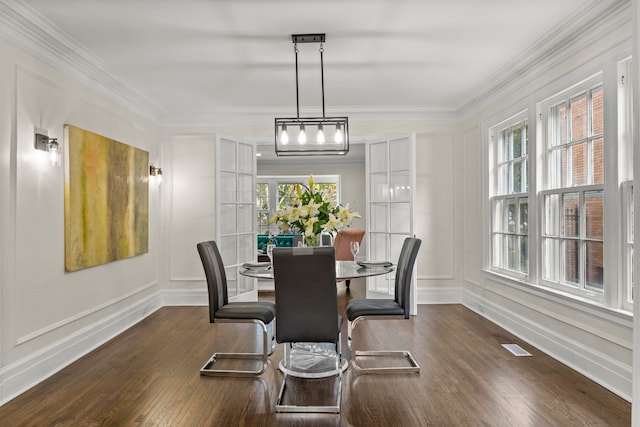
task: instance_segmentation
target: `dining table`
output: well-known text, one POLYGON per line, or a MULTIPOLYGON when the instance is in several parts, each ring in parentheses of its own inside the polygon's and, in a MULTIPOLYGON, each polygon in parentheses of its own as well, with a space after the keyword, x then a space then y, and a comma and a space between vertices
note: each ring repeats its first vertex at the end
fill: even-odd
MULTIPOLYGON (((375 276, 382 275, 393 272, 395 268, 391 262, 381 261, 342 261, 336 261, 336 280, 350 280, 375 276)), ((251 262, 243 264, 239 274, 246 276, 261 279, 273 279, 273 273, 270 262, 251 262)))

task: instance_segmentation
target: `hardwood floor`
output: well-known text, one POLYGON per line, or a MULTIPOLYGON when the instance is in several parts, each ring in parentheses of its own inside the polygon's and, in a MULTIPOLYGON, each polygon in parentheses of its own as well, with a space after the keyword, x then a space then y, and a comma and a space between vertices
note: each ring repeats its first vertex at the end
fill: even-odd
MULTIPOLYGON (((208 324, 207 307, 164 307, 132 328, 0 408, 0 426, 400 426, 630 426, 632 405, 460 305, 419 305, 419 315, 409 320, 360 322, 354 337, 357 348, 409 349, 422 367, 420 374, 386 375, 358 375, 348 368, 343 378, 341 414, 276 414, 273 407, 283 377, 276 367, 283 354, 281 346, 272 356, 268 371, 256 379, 200 377, 199 370, 216 349, 254 351, 253 340, 243 336, 254 329, 247 325, 208 324), (517 343, 531 353, 533 357, 515 357, 501 347, 501 343, 517 343)), ((338 284, 340 308, 351 298, 365 295, 362 281, 351 281, 351 292, 345 292, 344 283, 338 284)), ((346 321, 343 342, 346 348, 346 321)), ((271 295, 260 295, 268 300, 271 295)))

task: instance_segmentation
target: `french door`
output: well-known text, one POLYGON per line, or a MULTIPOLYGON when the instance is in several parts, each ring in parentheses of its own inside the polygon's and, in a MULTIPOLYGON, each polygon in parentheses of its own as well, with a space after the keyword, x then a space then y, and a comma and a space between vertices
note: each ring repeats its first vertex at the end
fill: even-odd
POLYGON ((218 136, 216 142, 216 238, 225 267, 229 296, 230 300, 241 301, 254 301, 258 298, 256 280, 239 274, 240 267, 243 263, 253 261, 256 253, 255 194, 256 160, 255 151, 255 145, 218 136))
MULTIPOLYGON (((367 221, 368 257, 374 260, 389 260, 397 264, 404 239, 414 235, 414 207, 416 174, 415 169, 415 135, 367 143, 366 157, 367 221)), ((388 298, 394 295, 395 276, 391 275, 370 277, 367 284, 367 298, 388 298)), ((416 287, 416 272, 412 275, 411 296, 411 314, 417 314, 416 287)))

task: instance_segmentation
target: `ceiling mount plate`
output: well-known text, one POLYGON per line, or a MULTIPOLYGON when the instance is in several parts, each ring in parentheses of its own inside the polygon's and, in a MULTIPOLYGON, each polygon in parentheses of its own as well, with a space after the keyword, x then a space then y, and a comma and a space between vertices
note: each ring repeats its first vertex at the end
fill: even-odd
POLYGON ((315 34, 293 34, 292 39, 293 43, 321 43, 325 42, 326 33, 317 33, 315 34))

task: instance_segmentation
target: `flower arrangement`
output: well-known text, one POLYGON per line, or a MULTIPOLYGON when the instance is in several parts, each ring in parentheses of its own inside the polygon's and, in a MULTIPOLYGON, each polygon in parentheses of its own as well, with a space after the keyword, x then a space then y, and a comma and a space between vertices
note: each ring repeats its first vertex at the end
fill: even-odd
POLYGON ((320 192, 313 189, 314 184, 313 175, 309 176, 308 186, 297 184, 296 189, 296 194, 292 195, 289 205, 279 211, 270 219, 270 224, 277 223, 281 231, 288 232, 297 231, 303 233, 305 244, 309 246, 316 246, 321 232, 327 232, 333 235, 339 230, 350 225, 351 221, 355 218, 362 218, 359 214, 349 209, 349 205, 343 206, 336 202, 328 191, 320 192))

